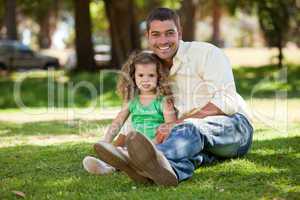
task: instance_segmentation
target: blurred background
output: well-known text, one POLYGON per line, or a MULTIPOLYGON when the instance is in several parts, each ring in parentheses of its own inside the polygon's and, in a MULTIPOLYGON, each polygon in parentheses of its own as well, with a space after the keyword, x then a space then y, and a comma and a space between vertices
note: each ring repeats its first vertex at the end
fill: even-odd
MULTIPOLYGON (((121 68, 122 64, 133 50, 147 48, 147 42, 144 36, 146 15, 155 7, 168 7, 176 10, 180 15, 183 28, 183 41, 205 41, 210 42, 223 49, 232 63, 238 92, 258 109, 265 108, 267 113, 274 112, 274 102, 278 96, 278 92, 283 92, 290 105, 297 107, 300 94, 298 75, 300 71, 300 0, 121 0, 6 0, 0 0, 0 107, 5 114, 3 118, 7 118, 6 112, 10 109, 31 108, 84 108, 88 107, 105 108, 119 106, 121 102, 115 91, 117 70, 121 68)), ((297 113, 292 119, 300 118, 297 113)))
MULTIPOLYGON (((118 69, 132 50, 146 48, 146 42, 143 35, 145 28, 145 19, 147 15, 153 8, 163 6, 175 9, 181 16, 183 31, 183 41, 207 41, 223 48, 231 59, 233 65, 249 65, 258 66, 264 64, 277 64, 281 66, 283 61, 292 62, 299 62, 300 58, 299 50, 300 40, 300 23, 299 0, 146 0, 66 0, 62 1, 56 0, 0 0, 0 41, 9 40, 19 41, 18 43, 6 42, 1 42, 1 54, 9 50, 9 45, 14 46, 20 54, 26 54, 25 57, 34 57, 34 51, 47 55, 57 57, 60 69, 85 70, 90 70, 108 68, 118 69)), ((7 61, 0 60, 0 69, 8 69, 18 67, 25 67, 13 59, 7 57, 7 61)), ((57 60, 44 57, 43 63, 35 64, 40 66, 32 66, 39 68, 58 67, 57 60)))

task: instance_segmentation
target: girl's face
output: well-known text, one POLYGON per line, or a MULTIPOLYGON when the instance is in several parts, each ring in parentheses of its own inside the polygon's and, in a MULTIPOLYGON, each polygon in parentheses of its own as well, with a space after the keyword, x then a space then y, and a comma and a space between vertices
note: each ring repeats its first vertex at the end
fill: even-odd
POLYGON ((140 94, 155 94, 158 80, 158 76, 156 66, 154 63, 151 63, 147 64, 136 64, 135 67, 135 82, 137 86, 140 91, 140 94))

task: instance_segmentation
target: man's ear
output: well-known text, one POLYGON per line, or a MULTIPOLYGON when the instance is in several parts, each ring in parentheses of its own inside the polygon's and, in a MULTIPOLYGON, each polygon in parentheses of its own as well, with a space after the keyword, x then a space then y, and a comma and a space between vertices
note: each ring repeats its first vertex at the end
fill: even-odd
POLYGON ((182 40, 182 27, 180 25, 178 32, 179 40, 182 40))
POLYGON ((149 33, 146 29, 144 32, 144 35, 147 39, 149 37, 149 33))

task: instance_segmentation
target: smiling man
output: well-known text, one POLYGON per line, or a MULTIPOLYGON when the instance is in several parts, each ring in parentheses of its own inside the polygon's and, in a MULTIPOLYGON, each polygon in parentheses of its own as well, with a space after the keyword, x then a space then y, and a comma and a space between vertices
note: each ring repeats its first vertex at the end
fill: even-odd
POLYGON ((169 78, 174 96, 174 104, 178 111, 178 120, 167 124, 163 124, 157 129, 156 138, 156 145, 141 134, 133 132, 127 138, 128 154, 124 160, 120 155, 114 154, 112 149, 106 151, 112 159, 118 160, 120 170, 130 168, 132 174, 133 170, 136 177, 142 176, 153 181, 157 184, 166 186, 175 185, 184 180, 191 178, 195 169, 202 165, 207 164, 219 159, 239 157, 245 155, 251 147, 253 130, 244 101, 236 91, 232 70, 228 59, 220 49, 208 43, 202 42, 185 42, 180 39, 182 35, 179 16, 174 11, 167 8, 157 8, 151 12, 147 19, 147 37, 150 49, 160 58, 165 68, 169 70, 169 78))

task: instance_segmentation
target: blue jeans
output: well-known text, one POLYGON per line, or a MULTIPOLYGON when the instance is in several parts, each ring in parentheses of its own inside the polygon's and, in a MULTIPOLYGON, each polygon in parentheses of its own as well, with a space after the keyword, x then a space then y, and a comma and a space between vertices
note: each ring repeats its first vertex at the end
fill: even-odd
POLYGON ((185 122, 174 127, 169 136, 163 143, 156 145, 157 149, 163 153, 170 163, 177 175, 179 181, 185 180, 190 178, 195 170, 201 165, 211 163, 219 158, 230 158, 242 156, 248 152, 252 143, 253 128, 247 119, 242 114, 236 114, 229 116, 212 116, 201 119, 191 119, 185 120, 185 122))

